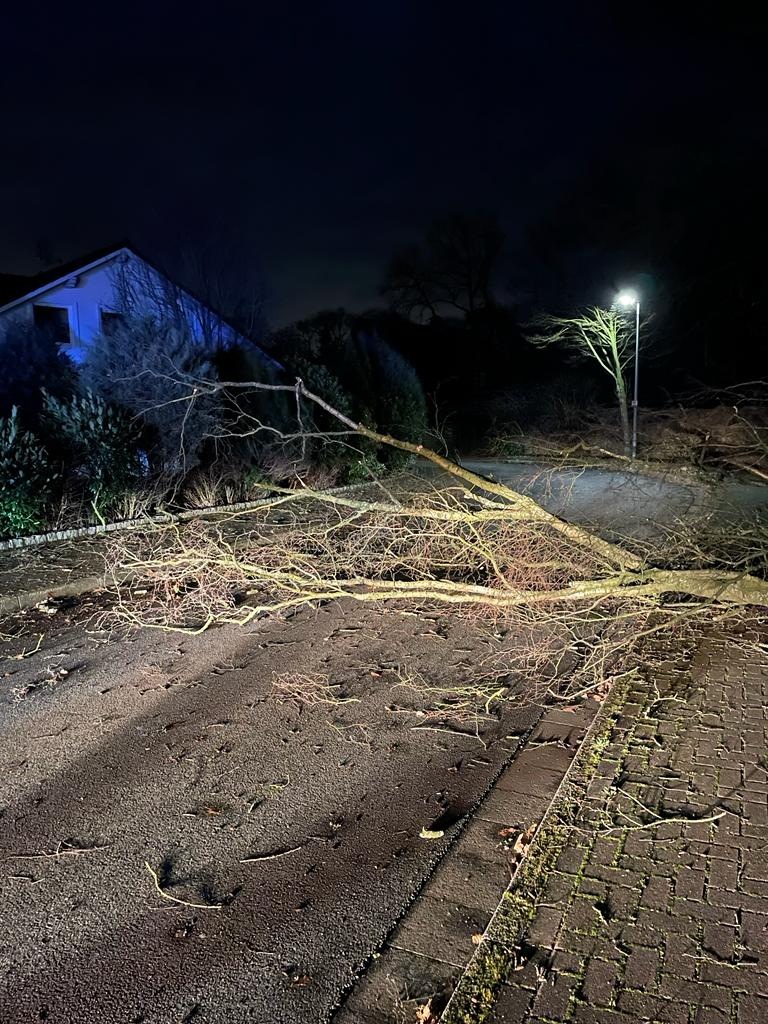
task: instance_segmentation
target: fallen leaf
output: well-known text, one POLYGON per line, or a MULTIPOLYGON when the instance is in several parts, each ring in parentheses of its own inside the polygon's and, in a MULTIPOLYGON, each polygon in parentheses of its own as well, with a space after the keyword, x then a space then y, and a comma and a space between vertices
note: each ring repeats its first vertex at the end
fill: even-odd
POLYGON ((502 840, 501 845, 504 849, 513 851, 518 859, 522 858, 531 842, 538 826, 537 823, 533 823, 526 829, 522 830, 518 827, 511 827, 502 829, 498 833, 502 840))
POLYGON ((416 1024, 434 1024, 438 1019, 434 1014, 432 1010, 432 1001, 430 997, 424 1004, 416 1008, 415 1019, 416 1024))
POLYGON ((430 830, 426 828, 422 828, 420 835, 420 839, 431 840, 436 840, 442 838, 444 835, 444 831, 440 830, 436 831, 430 830))
POLYGON ((515 853, 522 857, 530 844, 536 831, 537 825, 535 822, 526 830, 520 834, 515 843, 513 848, 515 853))

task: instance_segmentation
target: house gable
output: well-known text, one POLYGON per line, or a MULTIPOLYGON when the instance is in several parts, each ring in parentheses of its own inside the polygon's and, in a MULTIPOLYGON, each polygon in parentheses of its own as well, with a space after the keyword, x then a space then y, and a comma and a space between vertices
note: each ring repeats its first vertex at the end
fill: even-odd
MULTIPOLYGON (((21 292, 0 307, 0 330, 13 321, 37 325, 53 331, 62 348, 76 364, 83 361, 90 346, 98 336, 114 327, 121 317, 151 317, 173 322, 187 329, 196 338, 212 347, 226 347, 239 343, 254 347, 236 328, 190 293, 172 281, 151 263, 127 246, 105 251, 27 279, 15 275, 4 275, 6 297, 10 288, 21 292)), ((258 348, 259 358, 274 368, 281 368, 279 363, 258 348)))

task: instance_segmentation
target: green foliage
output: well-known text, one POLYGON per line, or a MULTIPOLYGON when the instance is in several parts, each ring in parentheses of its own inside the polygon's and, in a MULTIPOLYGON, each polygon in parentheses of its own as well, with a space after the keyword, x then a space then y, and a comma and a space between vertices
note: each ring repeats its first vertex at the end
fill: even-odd
POLYGON ((386 471, 387 467, 379 461, 373 453, 365 453, 354 458, 344 466, 344 484, 355 484, 369 482, 382 476, 386 471))
POLYGON ((0 420, 0 535, 14 537, 21 536, 39 530, 44 524, 46 507, 50 499, 56 476, 49 464, 47 451, 34 435, 21 429, 19 422, 18 410, 15 406, 8 417, 0 420))
MULTIPOLYGON (((293 362, 292 369, 294 374, 302 379, 308 390, 316 394, 340 412, 346 415, 353 416, 355 412, 353 399, 348 393, 337 376, 326 366, 315 363, 303 357, 299 357, 293 362)), ((322 422, 330 429, 338 429, 338 423, 329 418, 327 414, 308 408, 305 401, 303 411, 310 415, 319 416, 322 422)))
POLYGON ((138 450, 141 428, 133 416, 124 409, 107 403, 92 392, 87 392, 62 401, 48 394, 44 394, 44 420, 63 445, 70 468, 85 475, 92 500, 99 506, 110 507, 139 476, 138 450))

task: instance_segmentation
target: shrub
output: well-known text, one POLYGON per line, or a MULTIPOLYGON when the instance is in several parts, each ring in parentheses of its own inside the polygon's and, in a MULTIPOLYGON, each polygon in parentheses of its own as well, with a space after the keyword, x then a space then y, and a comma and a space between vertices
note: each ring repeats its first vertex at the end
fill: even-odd
POLYGON ((249 499, 246 479, 237 471, 237 467, 227 467, 223 470, 210 469, 196 472, 185 481, 182 498, 184 506, 195 509, 203 509, 223 505, 235 504, 249 499))
POLYGON ((50 430, 55 432, 64 448, 65 460, 72 472, 85 476, 92 500, 99 506, 111 507, 139 476, 139 461, 138 450, 141 428, 133 416, 124 409, 107 403, 92 392, 86 392, 63 401, 48 394, 44 395, 44 418, 50 430))
MULTIPOLYGON (((301 377, 307 387, 341 412, 382 432, 418 443, 423 440, 427 425, 426 403, 421 383, 411 365, 382 338, 377 330, 369 328, 341 310, 322 313, 284 329, 273 336, 270 346, 292 375, 301 377)), ((339 431, 339 423, 321 412, 306 407, 306 422, 313 422, 319 430, 339 431)), ((393 449, 376 453, 388 469, 400 466, 409 457, 393 449)), ((343 463, 356 460, 355 453, 342 449, 334 455, 334 460, 343 463)), ((374 446, 364 441, 357 443, 367 455, 374 455, 374 446)))
POLYGON ((18 409, 13 407, 10 416, 0 420, 0 535, 14 537, 34 532, 42 528, 45 521, 45 511, 50 499, 56 476, 49 464, 47 451, 35 436, 20 429, 18 409))
POLYGON ((28 426, 34 424, 42 406, 41 387, 58 396, 70 393, 74 383, 74 372, 73 365, 49 332, 40 329, 31 324, 15 321, 0 331, 0 365, 4 369, 0 379, 0 416, 9 416, 13 407, 17 407, 19 420, 28 426))
POLYGON ((85 384, 108 403, 118 403, 142 418, 149 430, 149 454, 154 470, 181 475, 196 467, 201 461, 205 444, 219 430, 225 398, 215 394, 200 395, 190 400, 199 381, 214 382, 218 380, 212 354, 185 329, 147 318, 127 322, 94 342, 83 365, 82 376, 85 384))
MULTIPOLYGON (((424 440, 427 427, 427 412, 425 396, 417 374, 408 362, 377 335, 362 335, 359 345, 367 351, 371 380, 374 386, 370 399, 374 421, 379 431, 418 444, 424 440)), ((386 466, 393 469, 402 467, 411 457, 406 453, 387 447, 378 454, 386 466)))
MULTIPOLYGON (((216 445, 217 462, 222 461, 246 474, 262 461, 265 450, 274 442, 274 430, 289 432, 295 429, 295 396, 283 392, 233 387, 222 394, 223 404, 220 412, 223 438, 216 445), (251 431, 243 428, 244 422, 252 425, 256 420, 268 429, 251 431)), ((254 345, 244 342, 217 350, 215 361, 218 379, 239 384, 257 382, 265 384, 284 384, 279 365, 265 360, 262 352, 254 345)))

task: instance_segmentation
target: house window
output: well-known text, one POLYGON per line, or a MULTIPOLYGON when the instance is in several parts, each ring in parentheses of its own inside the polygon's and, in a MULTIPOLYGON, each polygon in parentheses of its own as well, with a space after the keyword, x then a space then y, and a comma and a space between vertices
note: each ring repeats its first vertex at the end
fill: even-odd
POLYGON ((101 332, 105 335, 109 336, 114 334, 116 330, 124 321, 124 315, 118 312, 101 309, 100 314, 100 320, 101 332))
POLYGON ((61 307, 45 305, 33 305, 34 326, 49 332, 58 344, 67 345, 71 342, 69 311, 68 307, 61 307))

